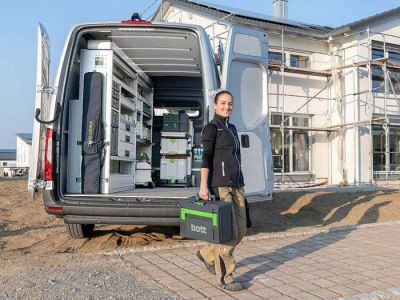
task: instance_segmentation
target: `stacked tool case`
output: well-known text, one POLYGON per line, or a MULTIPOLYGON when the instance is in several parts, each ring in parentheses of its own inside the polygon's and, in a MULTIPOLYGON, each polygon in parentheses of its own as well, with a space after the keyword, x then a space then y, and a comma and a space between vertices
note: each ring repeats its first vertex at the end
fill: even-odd
POLYGON ((192 155, 191 153, 193 137, 193 122, 189 118, 187 114, 183 112, 171 114, 165 114, 163 117, 163 126, 161 134, 161 148, 160 152, 161 156, 160 169, 160 183, 163 185, 183 186, 188 187, 193 185, 191 170, 192 168, 192 155))

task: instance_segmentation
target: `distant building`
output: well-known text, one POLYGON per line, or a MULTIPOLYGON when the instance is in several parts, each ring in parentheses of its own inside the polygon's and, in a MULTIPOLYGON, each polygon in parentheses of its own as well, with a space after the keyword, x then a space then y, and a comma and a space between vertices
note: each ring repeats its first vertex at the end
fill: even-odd
POLYGON ((18 167, 25 168, 29 168, 30 164, 31 155, 32 141, 32 134, 30 133, 17 133, 16 148, 16 166, 18 167))
POLYGON ((13 176, 13 169, 17 166, 16 157, 16 150, 14 149, 0 149, 0 176, 13 176))

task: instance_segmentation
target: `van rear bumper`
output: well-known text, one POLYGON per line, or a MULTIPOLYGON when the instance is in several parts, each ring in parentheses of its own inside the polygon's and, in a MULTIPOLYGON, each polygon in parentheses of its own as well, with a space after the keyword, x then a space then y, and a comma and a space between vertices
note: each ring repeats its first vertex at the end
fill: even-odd
POLYGON ((65 223, 86 224, 108 224, 131 225, 147 225, 170 226, 175 226, 179 225, 179 209, 177 206, 167 205, 148 204, 143 206, 139 204, 128 207, 102 205, 96 206, 74 205, 67 205, 69 204, 63 206, 64 220, 65 223))
POLYGON ((177 206, 167 205, 148 204, 143 206, 137 204, 132 207, 126 207, 106 206, 108 205, 100 206, 68 205, 64 205, 64 223, 87 224, 108 224, 131 225, 147 225, 170 226, 175 226, 179 225, 179 209, 177 206))
POLYGON ((179 225, 179 201, 165 199, 165 202, 148 202, 144 203, 117 201, 106 201, 99 199, 85 200, 81 199, 67 200, 55 200, 50 191, 45 191, 43 196, 46 212, 53 215, 64 218, 64 222, 68 224, 109 224, 132 225, 148 225, 171 226, 179 225))

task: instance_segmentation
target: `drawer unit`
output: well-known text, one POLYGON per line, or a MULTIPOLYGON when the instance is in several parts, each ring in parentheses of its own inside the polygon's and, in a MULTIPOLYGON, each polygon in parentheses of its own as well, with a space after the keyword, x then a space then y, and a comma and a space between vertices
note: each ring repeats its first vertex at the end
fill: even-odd
POLYGON ((131 144, 135 144, 135 136, 134 134, 127 131, 121 130, 120 131, 120 136, 119 140, 122 142, 130 143, 131 144))
POLYGON ((133 123, 121 121, 120 124, 120 129, 131 133, 134 134, 135 132, 135 125, 133 123))
POLYGON ((118 156, 127 158, 131 159, 135 159, 135 144, 131 143, 127 143, 122 141, 119 141, 118 154, 118 156))

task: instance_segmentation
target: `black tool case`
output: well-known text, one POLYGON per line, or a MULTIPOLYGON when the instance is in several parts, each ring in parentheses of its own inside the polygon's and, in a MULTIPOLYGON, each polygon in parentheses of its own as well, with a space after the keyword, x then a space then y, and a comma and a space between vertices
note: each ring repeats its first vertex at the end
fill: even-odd
POLYGON ((180 235, 187 238, 202 240, 212 243, 219 243, 230 240, 232 236, 232 202, 215 201, 215 197, 212 201, 199 200, 198 197, 192 197, 182 201, 180 209, 180 235))

